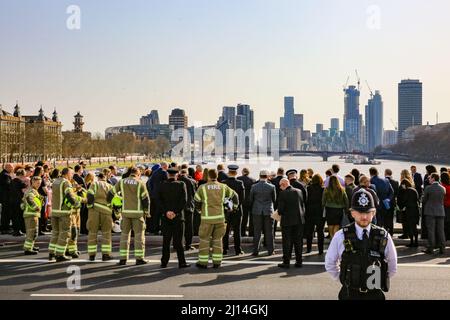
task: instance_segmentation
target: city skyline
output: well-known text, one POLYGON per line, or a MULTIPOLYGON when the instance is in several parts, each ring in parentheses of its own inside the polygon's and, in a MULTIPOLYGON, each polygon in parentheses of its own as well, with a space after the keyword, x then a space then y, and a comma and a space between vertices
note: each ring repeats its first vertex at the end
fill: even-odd
POLYGON ((368 79, 373 89, 382 91, 384 104, 384 129, 394 129, 392 122, 398 123, 397 108, 397 83, 403 79, 420 79, 424 84, 423 123, 434 123, 438 111, 440 122, 450 122, 446 104, 446 80, 450 72, 450 66, 445 62, 450 52, 450 44, 438 40, 448 38, 449 23, 445 13, 450 10, 449 2, 435 0, 431 6, 417 1, 377 2, 380 12, 380 29, 367 26, 370 15, 367 10, 372 3, 368 1, 351 1, 345 6, 325 0, 305 4, 294 1, 249 1, 235 9, 238 1, 209 4, 203 0, 191 5, 181 2, 135 1, 127 6, 126 14, 119 1, 77 1, 81 11, 81 30, 66 29, 67 8, 73 2, 60 0, 57 4, 43 0, 37 8, 14 2, 1 2, 0 7, 0 33, 5 49, 0 52, 0 61, 4 75, 0 80, 0 102, 5 110, 11 112, 17 99, 24 113, 36 114, 41 104, 47 116, 56 108, 65 128, 70 129, 73 115, 80 111, 85 117, 87 131, 102 133, 108 127, 139 122, 137 117, 157 108, 164 123, 173 108, 180 107, 189 115, 189 127, 199 120, 204 125, 214 124, 224 105, 250 104, 255 113, 255 128, 262 128, 265 122, 283 116, 283 96, 295 96, 296 113, 304 115, 304 127, 313 131, 316 123, 329 124, 329 119, 338 117, 342 128, 342 85, 350 74, 350 84, 356 84, 354 69, 358 69, 362 78, 361 107, 368 101, 370 94, 363 81, 368 79))

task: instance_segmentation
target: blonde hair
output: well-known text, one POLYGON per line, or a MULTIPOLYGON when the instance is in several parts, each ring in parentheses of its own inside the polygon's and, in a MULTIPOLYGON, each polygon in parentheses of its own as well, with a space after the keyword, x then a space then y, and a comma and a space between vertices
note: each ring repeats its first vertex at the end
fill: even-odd
POLYGON ((402 169, 400 176, 401 176, 400 181, 407 180, 411 183, 412 187, 416 187, 415 186, 413 179, 409 170, 404 169, 403 171, 402 169))
POLYGON ((85 179, 85 183, 86 185, 90 183, 94 182, 95 176, 92 172, 89 172, 86 177, 85 179))

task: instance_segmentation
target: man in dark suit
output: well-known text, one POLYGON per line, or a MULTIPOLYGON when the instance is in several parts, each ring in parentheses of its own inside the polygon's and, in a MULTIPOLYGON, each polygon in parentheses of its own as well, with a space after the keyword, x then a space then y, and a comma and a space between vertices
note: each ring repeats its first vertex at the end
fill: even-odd
POLYGON ((428 248, 422 252, 429 254, 433 254, 436 247, 439 248, 439 253, 444 255, 445 245, 445 236, 444 221, 445 217, 444 200, 446 194, 446 190, 440 183, 440 177, 438 173, 435 172, 430 174, 429 179, 430 185, 425 188, 423 200, 426 218, 426 225, 428 229, 428 248))
POLYGON ((411 174, 414 181, 415 187, 419 195, 419 198, 421 198, 423 193, 423 182, 424 182, 421 174, 417 172, 417 167, 415 166, 411 166, 411 174))
POLYGON ((159 165, 152 166, 152 174, 146 185, 151 198, 151 202, 154 206, 151 205, 153 210, 150 221, 149 226, 149 231, 159 235, 160 228, 160 224, 162 213, 159 195, 160 188, 163 182, 168 179, 167 172, 168 166, 168 162, 163 162, 159 165))
POLYGON ((177 253, 179 268, 185 268, 191 266, 185 262, 184 249, 182 244, 184 221, 183 212, 187 203, 187 190, 184 182, 176 180, 178 172, 178 170, 171 167, 168 171, 168 179, 161 184, 159 191, 159 195, 160 203, 163 215, 162 214, 163 249, 161 261, 161 267, 166 268, 170 258, 170 244, 173 237, 173 246, 177 253))
MULTIPOLYGON (((277 210, 278 206, 278 198, 281 191, 280 186, 280 182, 284 177, 284 169, 282 168, 278 168, 276 177, 273 179, 272 180, 272 184, 275 186, 276 190, 276 194, 277 200, 275 204, 275 210, 277 210)), ((274 224, 274 235, 275 237, 277 226, 277 222, 275 219, 274 224)))
POLYGON ((399 182, 395 180, 392 178, 392 174, 393 174, 391 169, 386 169, 385 172, 385 177, 389 182, 393 190, 393 197, 391 202, 391 206, 388 212, 387 216, 389 217, 389 222, 387 223, 386 221, 386 228, 393 237, 394 229, 393 221, 395 210, 395 208, 397 204, 397 199, 399 191, 399 182))
POLYGON ((12 201, 13 188, 12 181, 12 177, 14 168, 13 165, 8 163, 4 165, 4 168, 0 174, 0 193, 1 215, 1 233, 5 234, 9 233, 10 226, 10 222, 12 218, 12 212, 13 208, 12 201))
POLYGON ((228 177, 228 176, 225 172, 225 168, 223 164, 218 164, 217 168, 218 174, 218 182, 219 182, 223 183, 228 177))
POLYGON ((80 165, 75 165, 74 170, 73 180, 80 186, 86 190, 87 189, 83 175, 83 167, 80 165))
POLYGON ((244 199, 240 200, 242 203, 242 207, 243 215, 241 225, 241 236, 244 237, 246 236, 247 224, 249 224, 249 236, 253 238, 253 221, 251 213, 250 215, 251 207, 249 203, 250 193, 251 187, 256 183, 255 179, 250 177, 250 172, 248 168, 243 168, 242 172, 242 176, 238 176, 240 177, 236 178, 244 183, 245 192, 244 199))
POLYGON ((192 246, 193 230, 193 216, 195 207, 194 198, 196 190, 196 185, 195 180, 191 179, 188 175, 188 169, 182 169, 179 176, 179 181, 185 182, 187 193, 187 203, 184 212, 185 226, 184 230, 185 246, 186 251, 196 249, 192 246))
POLYGON ((305 221, 305 204, 303 198, 303 193, 298 189, 292 187, 288 179, 282 179, 280 183, 280 188, 281 190, 278 201, 278 212, 281 217, 282 238, 283 250, 283 263, 277 265, 281 268, 289 268, 293 246, 295 249, 296 260, 295 267, 302 268, 303 237, 305 221))
POLYGON ((307 191, 305 187, 299 182, 297 177, 298 171, 294 169, 291 169, 286 172, 287 177, 290 183, 290 184, 293 188, 301 190, 303 195, 303 198, 306 204, 307 198, 307 191))
POLYGON ((274 255, 273 220, 270 215, 274 212, 274 205, 276 201, 276 195, 275 186, 268 182, 269 172, 263 169, 260 173, 260 180, 252 186, 250 193, 250 200, 252 211, 254 226, 254 238, 253 236, 254 247, 253 256, 258 256, 259 252, 262 232, 264 229, 264 233, 269 256, 274 255))
POLYGON ((232 227, 233 231, 234 245, 235 251, 235 255, 240 255, 244 253, 241 247, 241 229, 242 209, 242 205, 245 198, 245 190, 244 183, 236 178, 239 166, 235 165, 228 165, 229 172, 228 173, 228 177, 223 183, 229 186, 233 190, 235 191, 239 198, 239 204, 236 210, 228 214, 226 232, 223 238, 223 253, 225 256, 228 252, 229 246, 229 234, 232 227))

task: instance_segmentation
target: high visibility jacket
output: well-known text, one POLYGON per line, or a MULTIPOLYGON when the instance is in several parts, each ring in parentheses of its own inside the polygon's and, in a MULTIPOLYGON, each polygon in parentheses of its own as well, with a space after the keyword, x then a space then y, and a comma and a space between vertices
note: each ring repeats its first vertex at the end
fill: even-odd
POLYGON ((71 183, 67 179, 63 178, 57 178, 52 185, 52 213, 55 217, 62 216, 66 216, 71 214, 74 208, 79 208, 81 205, 82 198, 76 194, 71 183))
POLYGON ((100 212, 106 214, 111 214, 111 208, 107 200, 108 193, 112 189, 112 185, 109 184, 105 181, 99 181, 92 183, 88 191, 87 197, 88 199, 88 208, 94 208, 100 212))
POLYGON ((22 202, 24 209, 23 216, 24 218, 29 217, 40 217, 40 214, 43 203, 43 198, 39 193, 38 191, 32 188, 29 188, 26 192, 23 198, 22 202))
POLYGON ((127 218, 140 218, 149 212, 149 197, 147 189, 145 185, 142 181, 138 180, 137 177, 133 175, 129 177, 121 180, 109 191, 107 199, 109 204, 115 195, 118 195, 122 197, 122 215, 127 218))
POLYGON ((224 202, 227 197, 233 201, 233 209, 237 209, 239 202, 238 195, 231 188, 224 184, 215 181, 211 181, 200 186, 195 195, 194 199, 198 207, 201 205, 201 219, 202 223, 214 224, 225 222, 224 202))

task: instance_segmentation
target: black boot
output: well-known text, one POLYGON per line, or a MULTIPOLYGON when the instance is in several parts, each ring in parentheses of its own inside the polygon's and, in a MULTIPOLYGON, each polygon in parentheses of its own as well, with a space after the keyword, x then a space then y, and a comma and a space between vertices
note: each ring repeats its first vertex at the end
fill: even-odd
POLYGON ((70 258, 72 257, 63 256, 56 256, 56 262, 65 262, 73 260, 70 258))
POLYGON ((24 251, 24 255, 36 255, 39 253, 36 251, 31 250, 33 251, 24 251))
POLYGON ((55 254, 53 253, 49 253, 49 257, 48 260, 51 261, 55 258, 55 254))
POLYGON ((102 261, 109 261, 113 259, 113 256, 109 254, 103 254, 102 257, 102 261))
POLYGON ((148 263, 146 260, 142 259, 136 259, 136 265, 144 265, 148 263))
POLYGON ((121 259, 117 265, 123 266, 127 264, 127 260, 123 259, 122 260, 121 259))

